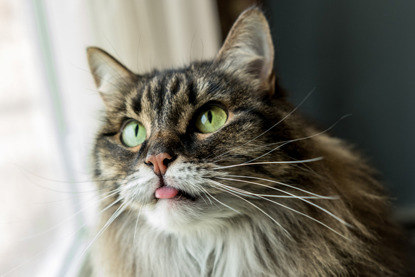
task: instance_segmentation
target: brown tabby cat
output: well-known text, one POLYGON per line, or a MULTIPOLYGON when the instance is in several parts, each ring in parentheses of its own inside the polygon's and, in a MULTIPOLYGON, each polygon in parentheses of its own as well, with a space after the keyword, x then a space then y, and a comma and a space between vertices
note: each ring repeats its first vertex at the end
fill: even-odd
POLYGON ((234 25, 216 58, 207 62, 195 62, 184 68, 139 75, 134 74, 105 52, 96 48, 88 48, 89 63, 97 87, 106 105, 106 120, 97 137, 94 155, 96 180, 102 196, 99 229, 93 240, 90 262, 93 276, 190 276, 238 277, 243 276, 403 276, 399 246, 400 236, 388 213, 388 203, 381 186, 372 176, 372 171, 348 145, 317 130, 295 112, 276 82, 273 70, 274 51, 267 22, 260 10, 254 8, 243 13, 234 25))

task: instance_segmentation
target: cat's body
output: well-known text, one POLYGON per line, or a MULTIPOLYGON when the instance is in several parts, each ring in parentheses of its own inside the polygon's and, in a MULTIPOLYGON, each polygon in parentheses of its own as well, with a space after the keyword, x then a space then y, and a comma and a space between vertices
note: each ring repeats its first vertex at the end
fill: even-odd
POLYGON ((388 203, 381 186, 372 178, 372 170, 345 144, 312 127, 295 112, 296 108, 289 104, 275 82, 272 66, 273 60, 273 48, 266 21, 261 12, 252 8, 240 17, 215 60, 203 63, 194 63, 187 68, 153 73, 142 76, 134 75, 102 50, 89 49, 89 61, 98 88, 107 107, 106 122, 97 138, 95 150, 95 176, 102 195, 100 221, 97 240, 93 245, 90 260, 94 276, 230 276, 401 276, 400 234, 388 215, 388 203), (127 138, 129 126, 133 126, 133 138, 127 138), (139 139, 139 130, 144 130, 143 139, 139 139))

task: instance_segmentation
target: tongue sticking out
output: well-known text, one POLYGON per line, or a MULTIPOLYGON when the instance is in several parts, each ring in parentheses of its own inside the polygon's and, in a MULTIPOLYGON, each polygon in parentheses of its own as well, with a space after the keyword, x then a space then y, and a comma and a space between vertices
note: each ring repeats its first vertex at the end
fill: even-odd
POLYGON ((159 199, 170 199, 175 197, 179 192, 180 191, 175 188, 167 186, 165 186, 158 188, 155 192, 155 197, 159 199))

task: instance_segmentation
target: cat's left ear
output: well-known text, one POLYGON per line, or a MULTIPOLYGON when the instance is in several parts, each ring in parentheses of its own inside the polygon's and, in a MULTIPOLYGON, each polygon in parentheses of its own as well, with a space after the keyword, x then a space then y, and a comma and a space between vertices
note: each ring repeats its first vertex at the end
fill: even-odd
POLYGON ((272 95, 275 89, 275 77, 273 69, 274 55, 274 50, 272 40, 268 23, 263 13, 257 8, 252 8, 242 13, 234 24, 215 60, 225 68, 243 75, 241 76, 248 78, 257 84, 259 90, 267 94, 272 95))
POLYGON ((136 75, 133 73, 105 51, 96 47, 87 48, 88 63, 95 82, 95 84, 103 99, 105 104, 109 106, 113 105, 121 90, 133 82, 136 75))

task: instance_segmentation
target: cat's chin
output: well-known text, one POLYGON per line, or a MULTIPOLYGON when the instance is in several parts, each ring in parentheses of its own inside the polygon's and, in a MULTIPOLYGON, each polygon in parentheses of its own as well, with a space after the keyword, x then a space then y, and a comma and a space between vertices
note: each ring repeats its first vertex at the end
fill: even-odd
POLYGON ((223 221, 209 215, 205 210, 198 206, 195 200, 185 199, 176 199, 159 199, 155 204, 145 207, 143 211, 148 224, 161 231, 171 233, 187 233, 196 232, 207 229, 220 227, 223 223, 223 221))

